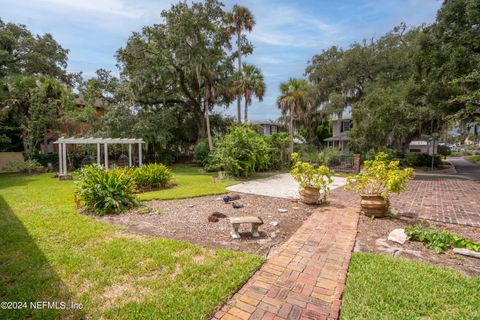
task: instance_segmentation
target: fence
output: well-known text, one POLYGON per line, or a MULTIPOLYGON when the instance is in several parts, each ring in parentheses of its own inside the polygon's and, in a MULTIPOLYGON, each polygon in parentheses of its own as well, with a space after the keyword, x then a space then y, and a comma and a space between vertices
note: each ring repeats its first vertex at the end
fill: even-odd
POLYGON ((352 155, 343 155, 334 159, 331 160, 331 163, 329 163, 329 168, 334 172, 357 173, 361 172, 360 171, 360 156, 359 154, 356 154, 352 155))

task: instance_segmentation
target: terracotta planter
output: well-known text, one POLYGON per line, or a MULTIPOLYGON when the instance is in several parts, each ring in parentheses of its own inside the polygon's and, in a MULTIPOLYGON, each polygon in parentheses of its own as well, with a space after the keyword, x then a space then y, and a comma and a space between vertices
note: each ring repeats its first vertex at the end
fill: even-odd
POLYGON ((302 203, 309 204, 316 204, 319 202, 320 194, 320 190, 316 188, 308 187, 300 187, 299 192, 300 196, 300 200, 302 203))
POLYGON ((373 216, 377 218, 381 217, 385 217, 388 211, 389 206, 388 202, 382 196, 374 195, 361 195, 361 206, 363 213, 367 216, 373 216))

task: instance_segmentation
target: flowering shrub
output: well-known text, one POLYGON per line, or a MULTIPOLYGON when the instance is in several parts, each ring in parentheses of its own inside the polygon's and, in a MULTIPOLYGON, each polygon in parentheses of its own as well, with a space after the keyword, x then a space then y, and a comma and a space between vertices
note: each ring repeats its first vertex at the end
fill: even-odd
POLYGON ((332 181, 332 173, 327 166, 324 165, 320 166, 316 169, 308 163, 300 161, 297 152, 292 154, 293 167, 290 172, 294 179, 299 183, 301 187, 309 187, 319 189, 323 196, 322 202, 325 202, 328 194, 330 190, 329 185, 332 181))
POLYGON ((387 154, 381 152, 376 155, 374 160, 368 160, 364 162, 363 170, 360 174, 347 178, 347 184, 344 190, 349 190, 353 188, 354 191, 362 195, 380 195, 386 200, 388 200, 391 193, 402 193, 407 187, 409 182, 414 176, 414 170, 411 168, 399 169, 399 161, 389 161, 387 154))

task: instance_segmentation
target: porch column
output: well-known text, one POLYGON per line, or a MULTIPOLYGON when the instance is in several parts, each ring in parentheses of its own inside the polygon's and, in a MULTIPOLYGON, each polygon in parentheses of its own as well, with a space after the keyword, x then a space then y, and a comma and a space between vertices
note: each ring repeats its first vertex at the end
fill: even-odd
POLYGON ((97 143, 97 163, 100 167, 101 161, 101 150, 100 145, 101 144, 97 143))
POLYGON ((59 161, 58 165, 59 169, 59 174, 63 174, 63 156, 62 145, 60 142, 58 145, 58 151, 59 161))
POLYGON ((129 167, 132 167, 132 145, 130 144, 128 144, 128 163, 129 167))
POLYGON ((108 144, 106 143, 104 143, 104 160, 105 168, 107 171, 109 167, 108 166, 108 144))
POLYGON ((63 159, 62 164, 63 162, 63 174, 67 175, 67 158, 66 145, 64 142, 62 149, 62 153, 63 159))
POLYGON ((142 167, 143 166, 142 155, 142 143, 140 143, 138 144, 139 154, 139 167, 142 167))

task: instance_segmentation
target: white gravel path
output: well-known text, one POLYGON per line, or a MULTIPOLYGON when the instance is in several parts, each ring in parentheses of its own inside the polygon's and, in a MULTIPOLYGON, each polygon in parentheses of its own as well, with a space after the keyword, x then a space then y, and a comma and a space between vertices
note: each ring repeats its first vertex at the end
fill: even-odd
MULTIPOLYGON (((242 193, 259 195, 290 199, 298 199, 299 195, 298 193, 299 185, 288 172, 284 174, 280 174, 267 178, 254 180, 227 187, 228 190, 242 193)), ((332 190, 336 188, 344 186, 346 183, 346 178, 333 176, 333 184, 330 184, 330 189, 332 190)))

